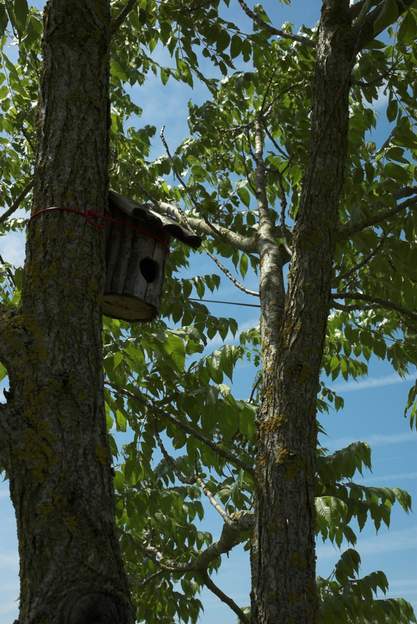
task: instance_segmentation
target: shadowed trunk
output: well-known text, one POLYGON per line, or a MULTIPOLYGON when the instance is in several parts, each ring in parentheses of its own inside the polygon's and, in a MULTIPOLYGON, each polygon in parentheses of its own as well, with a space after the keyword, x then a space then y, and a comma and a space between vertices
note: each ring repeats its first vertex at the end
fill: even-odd
POLYGON ((109 119, 108 89, 110 26, 110 0, 50 0, 45 8, 43 49, 44 61, 39 107, 39 144, 35 177, 33 213, 53 207, 60 209, 41 213, 29 223, 21 314, 13 322, 23 328, 25 340, 17 367, 13 372, 14 405, 18 418, 7 468, 10 479, 11 494, 16 513, 19 544, 21 589, 19 624, 79 624, 96 623, 129 624, 133 621, 127 581, 123 569, 115 527, 111 459, 107 442, 103 398, 101 330, 101 301, 104 279, 104 232, 88 223, 81 213, 88 211, 104 213, 108 189, 107 168, 109 119))
POLYGON ((316 401, 328 313, 335 230, 338 218, 338 205, 343 183, 348 127, 348 98, 354 50, 350 26, 348 0, 324 0, 318 40, 313 102, 310 157, 305 176, 301 203, 294 232, 292 258, 285 304, 281 307, 271 302, 271 290, 262 284, 272 284, 281 270, 279 254, 274 255, 272 246, 261 248, 261 285, 263 372, 262 400, 258 418, 258 450, 256 464, 257 503, 255 532, 252 547, 252 623, 257 624, 315 624, 318 609, 315 585, 315 519, 314 494, 316 439, 316 401))

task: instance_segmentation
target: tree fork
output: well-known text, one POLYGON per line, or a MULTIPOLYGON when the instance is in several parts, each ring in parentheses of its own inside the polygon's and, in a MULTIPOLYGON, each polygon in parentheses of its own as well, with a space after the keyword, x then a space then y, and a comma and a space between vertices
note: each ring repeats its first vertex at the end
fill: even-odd
MULTIPOLYGON (((275 315, 262 314, 263 390, 257 425, 258 447, 256 462, 257 503, 255 528, 251 556, 252 582, 252 624, 314 624, 317 620, 318 604, 315 583, 315 550, 314 543, 315 521, 314 492, 316 440, 316 401, 329 306, 333 255, 338 217, 338 205, 343 183, 348 127, 348 99, 354 48, 348 0, 324 0, 319 30, 312 114, 310 156, 304 180, 301 202, 293 237, 293 251, 284 311, 281 319, 275 315)), ((261 284, 268 281, 261 264, 261 284)), ((268 302, 261 294, 261 304, 266 311, 268 302)), ((264 262, 265 271, 278 270, 264 262)))
MULTIPOLYGON (((123 568, 114 517, 114 495, 104 413, 101 332, 101 299, 104 277, 104 243, 101 231, 88 224, 81 214, 59 211, 41 212, 29 223, 21 311, 24 327, 29 328, 30 338, 23 371, 16 388, 20 417, 18 435, 14 436, 8 469, 12 502, 16 513, 19 548, 21 582, 19 624, 132 624, 133 614, 127 581, 123 568)), ((49 0, 44 11, 43 63, 39 107, 39 143, 35 173, 32 216, 51 207, 74 210, 80 213, 91 210, 101 214, 105 210, 108 186, 110 1, 106 0, 49 0)))

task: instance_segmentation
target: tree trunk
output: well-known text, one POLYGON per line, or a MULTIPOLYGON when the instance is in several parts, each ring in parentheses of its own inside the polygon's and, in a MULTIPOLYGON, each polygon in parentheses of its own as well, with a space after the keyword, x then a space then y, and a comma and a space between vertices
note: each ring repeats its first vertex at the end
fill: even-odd
POLYGON ((318 603, 315 586, 315 519, 314 494, 316 439, 316 402, 328 313, 335 231, 338 219, 338 205, 342 188, 345 164, 348 124, 348 100, 351 72, 354 56, 354 43, 352 39, 348 0, 324 0, 318 38, 312 119, 310 157, 305 176, 302 198, 293 238, 293 252, 284 309, 271 305, 269 289, 262 289, 262 283, 273 283, 272 273, 282 271, 279 263, 266 248, 264 259, 261 254, 261 285, 263 372, 263 389, 258 421, 258 449, 256 461, 257 503, 256 523, 251 556, 252 578, 252 622, 258 624, 314 624, 317 620, 318 603))
POLYGON ((101 327, 101 301, 104 279, 104 232, 87 223, 82 213, 88 210, 103 213, 107 202, 109 112, 108 89, 110 30, 110 0, 49 0, 45 9, 43 46, 44 62, 39 105, 39 147, 36 166, 33 213, 53 207, 59 209, 39 214, 29 224, 21 314, 14 318, 13 324, 22 328, 25 339, 21 341, 19 360, 11 372, 14 394, 12 407, 18 415, 11 437, 11 449, 7 463, 12 499, 16 513, 19 544, 21 590, 19 624, 128 624, 134 620, 115 527, 111 459, 107 442, 103 398, 101 327))

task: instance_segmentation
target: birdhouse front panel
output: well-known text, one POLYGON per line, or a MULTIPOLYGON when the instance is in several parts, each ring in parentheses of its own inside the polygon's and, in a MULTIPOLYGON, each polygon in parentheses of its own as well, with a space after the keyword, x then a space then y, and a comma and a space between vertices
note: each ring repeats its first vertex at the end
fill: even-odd
POLYGON ((158 214, 147 206, 138 204, 110 190, 109 197, 109 206, 110 212, 106 221, 106 276, 102 310, 104 315, 128 321, 151 321, 158 315, 164 276, 165 263, 169 250, 169 243, 172 236, 193 247, 198 247, 201 241, 197 236, 183 228, 171 219, 158 214))

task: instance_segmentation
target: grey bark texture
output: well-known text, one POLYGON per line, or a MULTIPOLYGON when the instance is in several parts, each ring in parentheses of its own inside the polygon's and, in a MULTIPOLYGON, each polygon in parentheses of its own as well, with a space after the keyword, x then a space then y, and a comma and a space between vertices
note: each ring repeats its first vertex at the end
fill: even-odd
MULTIPOLYGON (((132 624, 133 617, 127 581, 123 568, 115 526, 111 458, 107 441, 103 399, 101 328, 101 304, 104 276, 104 232, 95 228, 80 214, 57 210, 34 217, 28 228, 22 307, 16 315, 6 314, 7 353, 14 344, 18 356, 9 361, 12 395, 9 407, 17 416, 8 429, 8 438, 3 461, 8 473, 17 522, 20 564, 20 605, 19 624, 132 624)), ((52 207, 71 210, 104 212, 108 193, 107 166, 109 122, 108 77, 110 34, 110 0, 49 0, 45 8, 43 50, 44 62, 39 105, 39 143, 35 176, 33 213, 52 207)))
MULTIPOLYGON (((311 130, 311 142, 309 162, 305 175, 302 198, 292 244, 293 253, 288 281, 288 291, 280 307, 271 302, 271 284, 275 284, 275 296, 283 290, 280 279, 282 268, 278 253, 272 253, 263 196, 259 190, 260 230, 266 234, 260 242, 261 262, 261 324, 263 359, 263 388, 258 420, 258 445, 256 466, 257 508, 251 558, 252 579, 251 616, 253 624, 314 624, 319 616, 315 584, 315 549, 314 545, 315 517, 314 491, 316 438, 316 401, 329 307, 333 254, 338 217, 338 205, 343 184, 348 126, 348 101, 354 46, 348 0, 324 0, 318 38, 311 130)), ((262 175, 258 172, 258 183, 262 185, 262 175)))

